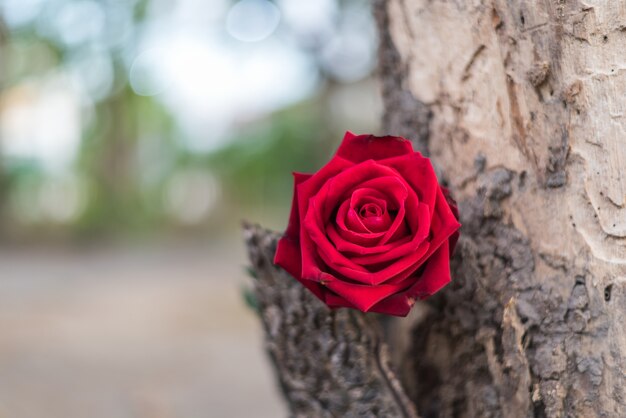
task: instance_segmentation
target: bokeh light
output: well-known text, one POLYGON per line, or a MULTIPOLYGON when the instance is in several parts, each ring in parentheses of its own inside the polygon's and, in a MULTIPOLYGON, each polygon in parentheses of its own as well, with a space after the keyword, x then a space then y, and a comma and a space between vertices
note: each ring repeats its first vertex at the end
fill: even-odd
POLYGON ((10 27, 18 28, 31 22, 37 17, 44 3, 44 0, 3 0, 0 4, 3 18, 10 27))
POLYGON ((73 87, 70 80, 62 74, 50 74, 47 78, 20 83, 3 93, 0 117, 0 139, 3 152, 8 158, 34 160, 45 169, 54 170, 61 169, 71 163, 77 152, 80 143, 82 126, 81 113, 81 97, 73 87))
POLYGON ((183 224, 192 225, 198 224, 206 220, 211 211, 217 203, 219 196, 219 188, 217 180, 207 171, 195 169, 189 169, 176 172, 171 178, 167 185, 164 195, 164 202, 166 209, 174 219, 183 224))
POLYGON ((98 2, 91 0, 78 0, 64 3, 52 17, 53 22, 56 35, 60 41, 69 46, 79 45, 84 43, 97 41, 102 38, 105 27, 105 16, 102 7, 98 2))
POLYGON ((232 6, 227 16, 226 23, 226 27, 229 34, 238 40, 246 42, 258 42, 270 36, 276 29, 280 21, 280 11, 272 2, 265 0, 241 0, 232 6))
POLYGON ((168 57, 166 51, 162 48, 153 48, 144 51, 137 55, 130 68, 129 75, 129 82, 134 92, 139 95, 146 96, 152 96, 161 93, 166 89, 169 82, 162 74, 154 70, 160 67, 169 59, 173 59, 175 57, 168 57))

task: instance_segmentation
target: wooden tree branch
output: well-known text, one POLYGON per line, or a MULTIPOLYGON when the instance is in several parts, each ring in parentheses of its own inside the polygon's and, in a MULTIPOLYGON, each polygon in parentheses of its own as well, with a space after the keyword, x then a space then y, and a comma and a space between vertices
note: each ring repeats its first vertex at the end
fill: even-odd
POLYGON ((287 401, 292 417, 395 417, 418 418, 414 407, 409 400, 390 366, 387 346, 382 340, 380 329, 372 317, 353 310, 331 310, 318 300, 298 282, 273 263, 278 235, 257 226, 244 225, 244 233, 253 272, 256 277, 254 292, 259 315, 265 331, 266 347, 277 373, 282 391, 287 401))

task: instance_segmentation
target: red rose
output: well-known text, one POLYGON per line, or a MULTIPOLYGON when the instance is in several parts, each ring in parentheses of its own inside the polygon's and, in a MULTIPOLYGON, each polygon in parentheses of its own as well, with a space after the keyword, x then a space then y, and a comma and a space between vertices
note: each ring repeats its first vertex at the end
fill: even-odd
POLYGON ((363 135, 357 136, 347 131, 342 143, 333 159, 314 175, 294 173, 295 181, 293 203, 288 228, 278 244, 275 262, 298 280, 331 308, 345 307, 400 316, 406 316, 416 299, 428 297, 450 282, 449 259, 458 238, 457 208, 446 190, 439 185, 430 161, 414 150, 408 140, 400 137, 363 135))

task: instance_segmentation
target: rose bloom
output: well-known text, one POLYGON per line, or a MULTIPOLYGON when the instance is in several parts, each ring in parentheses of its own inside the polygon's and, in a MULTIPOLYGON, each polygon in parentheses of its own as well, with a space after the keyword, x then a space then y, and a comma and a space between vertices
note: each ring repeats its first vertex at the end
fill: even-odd
POLYGON ((283 237, 279 241, 274 261, 331 308, 347 307, 369 312, 406 316, 416 300, 428 297, 450 282, 450 258, 459 235, 458 211, 446 189, 440 186, 430 161, 412 148, 410 141, 400 137, 388 136, 356 135, 347 132, 335 156, 314 175, 294 173, 294 196, 288 227, 283 237))

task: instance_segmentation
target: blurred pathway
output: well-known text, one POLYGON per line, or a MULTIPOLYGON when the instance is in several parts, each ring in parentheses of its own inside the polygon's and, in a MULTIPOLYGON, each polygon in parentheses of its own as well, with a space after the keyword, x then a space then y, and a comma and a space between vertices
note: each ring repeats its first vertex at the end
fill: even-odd
POLYGON ((239 243, 227 244, 170 243, 146 248, 36 249, 0 249, 0 418, 200 418, 273 418, 287 416, 278 395, 273 377, 261 345, 261 331, 256 317, 243 305, 239 289, 247 280, 243 272, 245 256, 239 243))

